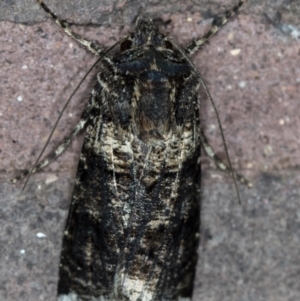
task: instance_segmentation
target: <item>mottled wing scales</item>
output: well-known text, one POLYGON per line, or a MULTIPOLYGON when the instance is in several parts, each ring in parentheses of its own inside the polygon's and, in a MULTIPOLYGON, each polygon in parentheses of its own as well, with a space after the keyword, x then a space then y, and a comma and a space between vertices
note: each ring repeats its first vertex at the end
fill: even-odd
MULTIPOLYGON (((98 92, 99 97, 96 102, 103 112, 89 119, 73 197, 63 244, 58 295, 65 296, 76 293, 80 296, 109 300, 149 301, 154 300, 178 300, 182 297, 191 298, 197 253, 199 225, 200 145, 199 133, 200 127, 196 92, 199 82, 191 67, 175 54, 172 63, 162 65, 162 70, 155 66, 155 61, 167 54, 172 55, 166 50, 157 50, 150 47, 139 54, 139 64, 133 64, 135 53, 122 54, 114 59, 116 66, 113 73, 104 66, 103 72, 97 76, 98 82, 95 88, 98 92), (159 106, 148 107, 146 101, 159 101, 159 106), (131 77, 140 79, 127 84, 131 77), (156 132, 152 132, 153 124, 156 125, 156 132), (85 282, 81 280, 80 275, 85 275, 85 282), (179 87, 175 77, 182 83, 179 87), (177 67, 177 74, 172 73, 177 67), (150 70, 148 65, 154 66, 150 70), (127 70, 124 75, 122 69, 127 70)), ((150 23, 141 26, 154 26, 150 23)))

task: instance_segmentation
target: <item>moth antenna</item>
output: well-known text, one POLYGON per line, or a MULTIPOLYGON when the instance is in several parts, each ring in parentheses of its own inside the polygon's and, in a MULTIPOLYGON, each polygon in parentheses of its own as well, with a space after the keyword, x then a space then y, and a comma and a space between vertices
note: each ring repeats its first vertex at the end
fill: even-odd
POLYGON ((234 173, 229 155, 227 146, 223 130, 218 112, 214 102, 207 87, 201 74, 199 72, 199 76, 202 86, 203 86, 208 97, 211 103, 214 110, 215 116, 216 114, 218 124, 222 139, 222 142, 225 150, 227 161, 228 159, 229 168, 231 172, 232 177, 234 181, 234 184, 238 199, 240 206, 241 204, 241 200, 239 191, 236 179, 235 173, 234 173))
MULTIPOLYGON (((199 77, 201 84, 202 85, 209 100, 212 105, 215 114, 217 118, 218 125, 221 135, 223 145, 225 150, 226 156, 231 174, 234 181, 234 184, 238 199, 239 203, 240 204, 241 204, 241 200, 236 179, 235 174, 233 170, 227 147, 223 130, 219 116, 217 109, 211 95, 203 78, 201 74, 194 65, 189 58, 181 48, 169 38, 165 39, 168 40, 181 54, 186 60, 196 73, 199 77)), ((201 138, 201 142, 203 145, 203 141, 201 138)))
POLYGON ((128 36, 127 36, 120 40, 107 49, 96 61, 90 68, 83 77, 68 99, 60 113, 54 125, 46 142, 41 152, 30 171, 27 176, 21 192, 21 194, 24 190, 27 184, 29 179, 47 147, 62 116, 65 110, 69 104, 71 100, 80 87, 87 77, 98 63, 115 47, 119 44, 123 42, 124 40, 128 39, 128 36))

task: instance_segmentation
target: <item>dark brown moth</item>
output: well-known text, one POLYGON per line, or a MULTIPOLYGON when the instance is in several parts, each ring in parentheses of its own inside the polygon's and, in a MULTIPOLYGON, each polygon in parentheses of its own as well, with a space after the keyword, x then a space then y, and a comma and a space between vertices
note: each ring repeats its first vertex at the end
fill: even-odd
POLYGON ((90 42, 73 33, 66 22, 59 19, 42 0, 37 0, 40 5, 66 33, 103 60, 89 100, 78 124, 68 138, 47 158, 34 168, 33 173, 47 165, 63 152, 77 133, 84 129, 86 133, 78 167, 75 186, 63 240, 59 274, 58 301, 188 301, 192 296, 200 228, 200 146, 224 170, 230 170, 214 154, 202 133, 199 118, 199 99, 198 90, 203 81, 189 57, 226 23, 246 0, 240 0, 235 7, 214 21, 212 28, 205 36, 193 42, 185 48, 178 47, 168 36, 161 33, 151 20, 138 19, 133 32, 121 40, 119 54, 112 56, 94 41, 90 42))

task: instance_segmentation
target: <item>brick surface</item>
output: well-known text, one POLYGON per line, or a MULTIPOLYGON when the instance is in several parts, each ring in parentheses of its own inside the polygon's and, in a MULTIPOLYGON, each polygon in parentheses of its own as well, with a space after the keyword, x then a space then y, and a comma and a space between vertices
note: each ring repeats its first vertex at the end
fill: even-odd
MULTIPOLYGON (((290 2, 290 6, 280 5, 281 1, 265 1, 263 5, 251 0, 238 16, 223 29, 193 60, 206 81, 219 112, 234 167, 253 181, 254 187, 250 190, 241 186, 243 205, 239 207, 230 177, 221 173, 205 158, 204 163, 202 210, 203 233, 194 300, 277 300, 299 300, 300 248, 299 173, 300 79, 299 57, 300 53, 300 26, 297 1, 290 2)), ((67 212, 82 139, 75 140, 66 154, 42 173, 32 176, 24 193, 20 196, 21 184, 11 185, 6 181, 14 172, 31 166, 41 150, 63 105, 92 63, 96 59, 62 33, 57 26, 50 21, 34 23, 39 20, 45 20, 43 13, 32 2, 25 3, 5 1, 6 12, 0 9, 0 19, 16 22, 1 22, 0 33, 1 56, 0 81, 0 122, 1 219, 0 300, 55 300, 55 294, 61 237, 67 212), (38 237, 37 233, 44 233, 47 237, 38 237)), ((217 12, 231 5, 233 1, 222 1, 222 6, 194 1, 167 6, 169 2, 148 1, 144 11, 157 19, 159 14, 161 30, 167 32, 182 46, 192 39, 200 36, 209 26, 211 12, 217 12)), ((57 5, 58 13, 78 24, 101 23, 101 26, 74 26, 75 31, 104 45, 111 45, 130 29, 138 8, 121 1, 115 2, 111 11, 99 6, 98 15, 102 14, 104 19, 97 19, 88 1, 72 8, 67 0, 63 5, 57 5)), ((75 125, 86 102, 93 83, 93 75, 83 85, 67 110, 49 146, 50 152, 75 125)), ((225 157, 213 110, 201 90, 202 103, 201 112, 205 131, 220 156, 225 157)))

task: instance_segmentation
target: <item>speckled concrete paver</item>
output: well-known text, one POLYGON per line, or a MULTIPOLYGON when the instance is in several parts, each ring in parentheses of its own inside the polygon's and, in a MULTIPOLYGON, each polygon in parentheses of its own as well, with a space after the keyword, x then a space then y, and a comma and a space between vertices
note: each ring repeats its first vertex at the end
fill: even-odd
MULTIPOLYGON (((300 124, 300 39, 299 4, 291 0, 289 5, 275 1, 250 1, 236 18, 225 27, 193 60, 206 80, 219 112, 234 167, 253 181, 253 188, 240 187, 243 205, 239 207, 231 178, 215 170, 213 164, 204 158, 202 226, 202 237, 194 300, 225 301, 300 301, 300 169, 300 124)), ((36 22, 46 18, 33 1, 4 1, 0 6, 0 19, 16 22, 1 21, 0 30, 0 159, 0 224, 0 300, 10 301, 21 300, 55 300, 60 244, 73 184, 82 139, 75 140, 66 154, 42 173, 32 176, 24 193, 19 197, 22 184, 11 185, 7 180, 16 171, 30 167, 41 150, 64 103, 93 62, 95 58, 62 33, 51 21, 36 22)), ((97 19, 88 1, 81 1, 81 6, 56 5, 59 12, 81 26, 74 26, 74 30, 105 45, 111 45, 130 29, 138 8, 124 1, 115 1, 111 9, 107 1, 97 10, 105 16, 97 19), (86 25, 90 13, 90 23, 103 25, 98 28, 86 25)), ((160 9, 158 1, 149 1, 144 6, 148 13, 159 20, 161 30, 167 32, 181 45, 186 45, 188 41, 201 35, 209 26, 211 12, 229 7, 235 1, 222 1, 223 7, 198 1, 183 2, 163 1, 160 9)), ((48 149, 54 148, 76 123, 86 102, 93 83, 92 75, 84 84, 65 114, 48 149)), ((220 156, 225 157, 213 110, 201 90, 202 103, 201 112, 206 133, 220 156)))

